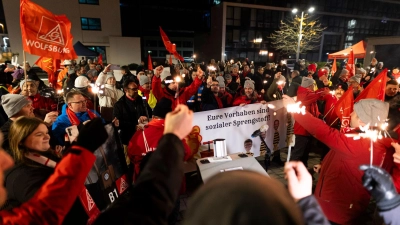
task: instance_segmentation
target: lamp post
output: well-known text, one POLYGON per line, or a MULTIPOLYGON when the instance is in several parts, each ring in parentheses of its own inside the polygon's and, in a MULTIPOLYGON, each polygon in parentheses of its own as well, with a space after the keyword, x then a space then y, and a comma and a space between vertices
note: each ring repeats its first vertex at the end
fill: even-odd
MULTIPOLYGON (((304 11, 302 11, 301 14, 300 25, 298 37, 298 41, 296 55, 296 61, 300 60, 299 59, 300 49, 300 47, 302 36, 302 25, 304 18, 304 11)), ((308 10, 309 13, 312 13, 315 9, 314 7, 310 7, 308 10)), ((296 14, 298 11, 297 7, 296 9, 295 7, 292 11, 292 13, 296 14)))

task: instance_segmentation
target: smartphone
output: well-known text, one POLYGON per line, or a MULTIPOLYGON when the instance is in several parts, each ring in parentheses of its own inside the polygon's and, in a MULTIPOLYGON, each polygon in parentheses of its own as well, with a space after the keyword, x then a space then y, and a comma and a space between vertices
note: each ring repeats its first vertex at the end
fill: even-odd
POLYGON ((76 125, 71 126, 66 128, 66 132, 70 142, 71 143, 75 141, 79 134, 79 133, 78 129, 76 125))
POLYGON ((111 65, 109 69, 112 70, 121 70, 120 65, 112 64, 111 65))

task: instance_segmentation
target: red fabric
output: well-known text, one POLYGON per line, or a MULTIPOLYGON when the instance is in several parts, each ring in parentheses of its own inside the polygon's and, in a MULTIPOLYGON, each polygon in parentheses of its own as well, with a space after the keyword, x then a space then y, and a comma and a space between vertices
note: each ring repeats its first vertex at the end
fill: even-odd
POLYGON ((88 173, 91 169, 96 158, 92 153, 80 147, 74 146, 71 148, 82 151, 79 155, 75 154, 67 154, 57 165, 54 172, 31 199, 19 207, 15 208, 10 211, 4 210, 0 211, 0 224, 5 224, 26 225, 31 224, 54 225, 62 224, 63 219, 70 210, 77 197, 84 187, 84 183, 88 173), (67 192, 68 197, 65 196, 67 192))
MULTIPOLYGON (((323 93, 319 90, 315 92, 301 86, 299 86, 297 93, 297 101, 301 101, 301 105, 305 107, 307 112, 309 112, 315 117, 319 117, 320 113, 318 109, 317 100, 319 99, 323 100, 321 98, 322 94, 323 93)), ((295 122, 293 127, 295 136, 296 135, 308 136, 310 135, 299 123, 295 122)))
POLYGON ((316 72, 316 65, 312 63, 312 65, 311 63, 308 67, 308 71, 311 71, 316 72))
POLYGON ((75 59, 77 56, 73 47, 73 37, 70 32, 71 28, 71 23, 65 15, 55 15, 46 9, 28 0, 20 0, 20 22, 23 44, 23 50, 31 54, 59 59, 75 59))
POLYGON ((349 127, 350 125, 350 115, 353 111, 354 100, 353 91, 350 87, 342 96, 337 102, 334 109, 336 114, 340 119, 341 123, 341 127, 340 131, 343 133, 345 129, 349 127))
MULTIPOLYGON (((327 145, 331 149, 325 157, 321 168, 320 175, 314 194, 328 219, 339 224, 358 224, 351 220, 362 214, 368 207, 370 196, 368 192, 362 185, 361 178, 364 172, 359 169, 360 164, 370 164, 370 139, 363 138, 356 140, 347 137, 335 129, 331 128, 322 121, 316 118, 307 112, 306 115, 294 114, 294 119, 312 135, 319 140, 327 145)), ((383 162, 387 150, 391 149, 391 138, 382 138, 373 143, 373 165, 380 166, 383 162)))
MULTIPOLYGON (((166 48, 169 53, 174 55, 175 57, 176 58, 183 62, 184 60, 185 59, 181 56, 179 54, 176 50, 176 46, 170 41, 168 37, 162 29, 160 26, 160 31, 161 37, 166 48)), ((170 64, 172 64, 172 58, 170 55, 170 64)))
POLYGON ((324 112, 325 119, 326 124, 332 127, 337 127, 337 126, 339 122, 338 117, 335 112, 334 108, 336 103, 337 103, 338 99, 335 95, 328 94, 324 96, 325 105, 324 112))
MULTIPOLYGON (((252 100, 247 98, 247 96, 245 95, 241 95, 237 97, 236 97, 233 102, 232 105, 233 106, 238 106, 243 103, 248 104, 252 104, 252 100)), ((257 103, 259 102, 258 100, 255 102, 253 103, 257 103)))
POLYGON ((56 90, 61 90, 63 86, 63 82, 62 82, 64 78, 68 71, 69 70, 65 67, 62 71, 59 72, 57 78, 57 82, 56 86, 54 86, 56 90))
POLYGON ((384 101, 387 78, 387 69, 385 69, 361 92, 355 100, 355 102, 357 102, 362 99, 373 98, 383 101, 384 101))
POLYGON ((355 75, 355 64, 354 53, 353 49, 351 49, 348 60, 346 67, 346 68, 349 72, 349 78, 355 75))
POLYGON ((101 53, 100 52, 98 59, 98 64, 102 66, 103 66, 103 57, 101 53))
MULTIPOLYGON (((163 119, 159 120, 153 119, 146 125, 144 130, 135 132, 135 133, 129 142, 128 147, 128 156, 130 160, 134 166, 134 172, 133 179, 135 182, 140 172, 140 164, 143 158, 147 152, 145 145, 143 131, 148 144, 149 151, 155 151, 157 147, 159 141, 163 135, 164 131, 164 126, 165 120, 163 119)), ((185 140, 182 140, 185 150, 184 158, 182 160, 186 161, 192 156, 192 152, 190 148, 187 144, 185 140)), ((185 182, 182 182, 181 193, 185 191, 185 182)))
POLYGON ((332 74, 331 72, 332 76, 336 73, 337 69, 336 57, 333 62, 332 69, 331 67, 332 74))
POLYGON ((167 98, 172 101, 172 110, 174 110, 178 104, 184 104, 186 105, 188 100, 195 94, 197 93, 197 91, 201 85, 202 84, 201 80, 197 78, 192 82, 190 86, 183 88, 180 89, 179 94, 179 99, 175 98, 175 95, 170 95, 172 94, 167 91, 167 86, 163 89, 161 86, 161 78, 159 77, 153 76, 152 85, 152 89, 153 93, 157 100, 158 102, 163 97, 167 98))
POLYGON ((393 76, 395 80, 398 80, 400 77, 400 72, 396 74, 394 73, 392 73, 392 77, 393 76))
POLYGON ((226 100, 226 104, 227 102, 228 107, 231 106, 232 102, 233 102, 233 98, 231 94, 226 91, 222 94, 223 95, 219 94, 219 97, 221 100, 225 98, 226 100))
POLYGON ((142 88, 142 86, 139 86, 139 89, 146 98, 147 102, 149 99, 150 90, 145 90, 147 89, 142 88))
POLYGON ((32 106, 34 107, 34 112, 40 114, 42 114, 39 112, 43 110, 47 113, 48 113, 52 111, 56 111, 57 110, 57 106, 56 102, 53 101, 53 99, 44 97, 38 93, 34 96, 30 96, 29 98, 30 98, 32 102, 32 106))
POLYGON ((154 71, 153 70, 153 68, 151 56, 152 55, 148 54, 148 70, 154 71))
POLYGON ((346 49, 328 55, 328 59, 346 59, 348 54, 350 54, 350 51, 353 50, 354 57, 357 58, 365 58, 366 51, 365 47, 367 42, 361 41, 346 49))
POLYGON ((213 95, 217 102, 219 110, 220 109, 224 108, 223 107, 222 101, 221 101, 220 97, 216 96, 213 94, 213 95))
MULTIPOLYGON (((77 116, 76 116, 74 112, 67 107, 66 112, 69 119, 72 125, 79 125, 81 123, 77 116)), ((90 118, 92 119, 98 117, 93 112, 88 109, 87 108, 87 112, 90 118)))
POLYGON ((43 70, 47 72, 48 76, 48 81, 54 86, 52 87, 56 87, 57 83, 57 79, 56 72, 60 67, 60 62, 62 62, 58 59, 49 58, 45 57, 41 57, 34 63, 37 65, 43 70))

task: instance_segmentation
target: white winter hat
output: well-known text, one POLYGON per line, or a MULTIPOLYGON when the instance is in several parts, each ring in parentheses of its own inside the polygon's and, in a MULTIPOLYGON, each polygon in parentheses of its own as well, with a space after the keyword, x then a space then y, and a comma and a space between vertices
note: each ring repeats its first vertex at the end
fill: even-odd
POLYGON ((84 88, 88 86, 89 86, 89 81, 87 77, 83 76, 78 76, 75 80, 75 85, 73 85, 77 88, 84 88))
POLYGON ((63 65, 72 65, 72 64, 71 60, 64 60, 62 64, 63 65))

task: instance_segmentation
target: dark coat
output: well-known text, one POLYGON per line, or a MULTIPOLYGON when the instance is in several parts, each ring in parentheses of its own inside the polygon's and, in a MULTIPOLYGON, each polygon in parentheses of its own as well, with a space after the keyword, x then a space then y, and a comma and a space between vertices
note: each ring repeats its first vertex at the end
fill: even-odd
POLYGON ((128 145, 129 141, 135 132, 138 124, 138 120, 142 115, 147 117, 146 108, 147 106, 147 112, 151 113, 151 110, 147 103, 143 101, 139 94, 134 101, 129 100, 125 95, 115 103, 114 107, 114 111, 113 113, 115 118, 119 119, 119 124, 120 136, 121 140, 124 145, 128 145))

